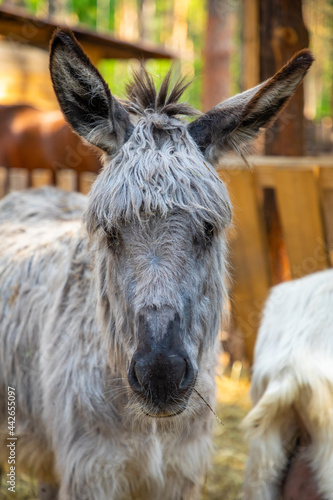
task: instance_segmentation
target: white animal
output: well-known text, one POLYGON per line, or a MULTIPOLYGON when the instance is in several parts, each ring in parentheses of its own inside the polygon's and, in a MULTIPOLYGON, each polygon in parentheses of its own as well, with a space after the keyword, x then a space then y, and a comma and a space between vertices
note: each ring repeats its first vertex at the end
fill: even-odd
POLYGON ((282 478, 295 440, 301 428, 309 434, 310 442, 304 457, 309 462, 315 477, 319 493, 327 500, 333 500, 333 301, 333 270, 325 270, 291 282, 284 283, 274 287, 267 301, 255 348, 251 394, 255 406, 244 420, 243 425, 250 440, 250 453, 247 466, 244 490, 244 500, 275 500, 280 498, 282 478))

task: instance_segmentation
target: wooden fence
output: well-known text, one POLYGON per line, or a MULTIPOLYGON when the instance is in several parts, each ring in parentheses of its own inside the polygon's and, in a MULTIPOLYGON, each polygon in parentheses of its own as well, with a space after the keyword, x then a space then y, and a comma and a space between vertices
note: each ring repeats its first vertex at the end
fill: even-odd
POLYGON ((230 256, 232 280, 232 314, 235 324, 234 332, 244 340, 246 357, 251 361, 262 308, 271 286, 281 280, 275 275, 273 258, 277 256, 276 249, 272 248, 272 237, 269 233, 264 202, 265 194, 270 193, 275 198, 278 224, 273 230, 281 232, 281 239, 275 240, 284 252, 284 271, 288 279, 298 278, 310 273, 332 266, 333 260, 333 156, 313 158, 260 157, 250 160, 251 170, 239 161, 232 162, 220 170, 220 176, 226 182, 234 209, 234 226, 230 233, 230 256))
MULTIPOLYGON (((274 268, 277 252, 274 248, 274 234, 279 230, 282 236, 275 240, 280 249, 285 279, 297 278, 333 265, 333 156, 317 158, 258 157, 250 159, 250 169, 239 160, 231 160, 219 169, 219 175, 226 182, 230 195, 234 210, 233 227, 229 230, 231 273, 231 307, 234 324, 233 332, 244 341, 246 357, 251 361, 262 308, 271 286, 281 279, 275 275, 274 268), (267 192, 275 202, 277 225, 270 227, 267 221, 267 207, 264 200, 267 192)), ((78 179, 74 170, 60 170, 57 174, 57 186, 67 190, 73 190, 77 187, 82 193, 87 193, 95 177, 94 173, 82 173, 78 179)), ((27 172, 23 169, 0 169, 0 198, 8 191, 24 189, 27 185, 27 172)), ((37 187, 51 183, 51 171, 35 169, 32 176, 32 186, 37 187)))

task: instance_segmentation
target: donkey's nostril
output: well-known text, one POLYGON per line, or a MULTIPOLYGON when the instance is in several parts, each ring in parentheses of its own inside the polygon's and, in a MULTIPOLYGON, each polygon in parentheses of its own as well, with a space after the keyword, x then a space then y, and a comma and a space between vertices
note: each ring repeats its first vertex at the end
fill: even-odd
POLYGON ((184 361, 185 365, 182 377, 178 387, 182 390, 187 389, 192 383, 194 379, 194 371, 192 365, 190 361, 186 359, 184 359, 184 361))
POLYGON ((143 387, 137 372, 137 364, 136 362, 132 360, 129 371, 128 376, 129 383, 132 389, 137 392, 141 392, 143 391, 143 387))
POLYGON ((188 369, 186 360, 184 359, 185 364, 182 377, 181 379, 178 387, 181 389, 185 387, 186 387, 186 382, 188 375, 188 369))

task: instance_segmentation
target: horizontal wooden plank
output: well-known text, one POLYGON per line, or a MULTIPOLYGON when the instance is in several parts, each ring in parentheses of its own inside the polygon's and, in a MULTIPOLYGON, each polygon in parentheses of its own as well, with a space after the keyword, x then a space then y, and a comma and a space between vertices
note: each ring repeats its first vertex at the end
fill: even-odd
MULTIPOLYGON (((333 167, 333 155, 311 156, 298 157, 278 156, 247 155, 246 160, 252 169, 253 168, 265 166, 279 168, 301 168, 310 169, 315 166, 322 167, 333 167)), ((223 159, 218 167, 218 170, 227 170, 231 168, 242 169, 248 170, 248 167, 242 158, 238 156, 231 155, 227 158, 223 159)))
MULTIPOLYGON (((224 160, 218 168, 218 171, 226 170, 231 171, 246 170, 250 169, 256 176, 256 182, 263 188, 275 188, 275 169, 293 169, 297 170, 301 169, 305 171, 312 171, 318 174, 318 169, 325 171, 333 168, 333 155, 326 155, 318 157, 298 157, 254 156, 247 157, 248 165, 240 158, 236 157, 232 157, 224 160)), ((327 176, 323 175, 322 182, 324 187, 332 187, 332 182, 330 174, 327 176)))
MULTIPOLYGON (((140 60, 151 58, 171 59, 177 56, 172 54, 162 47, 157 47, 146 42, 132 43, 120 40, 109 35, 97 33, 96 31, 88 30, 81 28, 74 24, 71 28, 79 42, 83 45, 88 54, 98 59, 107 58, 118 58, 127 59, 136 58, 140 60)), ((48 50, 51 37, 56 28, 59 26, 59 21, 55 22, 49 18, 41 19, 30 15, 24 10, 1 5, 0 12, 0 34, 7 36, 11 40, 30 44, 43 49, 48 50)))

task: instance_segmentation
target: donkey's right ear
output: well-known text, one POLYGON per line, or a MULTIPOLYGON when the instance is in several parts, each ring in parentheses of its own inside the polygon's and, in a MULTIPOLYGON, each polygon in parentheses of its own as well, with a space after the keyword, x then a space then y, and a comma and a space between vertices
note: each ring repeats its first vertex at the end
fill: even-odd
POLYGON ((261 130, 268 126, 285 105, 306 74, 314 59, 312 55, 306 48, 298 53, 270 79, 249 90, 230 98, 218 105, 189 124, 188 131, 207 160, 216 165, 223 153, 232 150, 241 152, 243 145, 255 139, 261 130))
POLYGON ((127 141, 133 130, 127 111, 112 95, 105 81, 86 55, 70 30, 58 29, 51 40, 50 51, 50 70, 53 86, 60 106, 68 122, 76 133, 92 144, 100 148, 111 155, 116 153, 121 146, 127 141))

